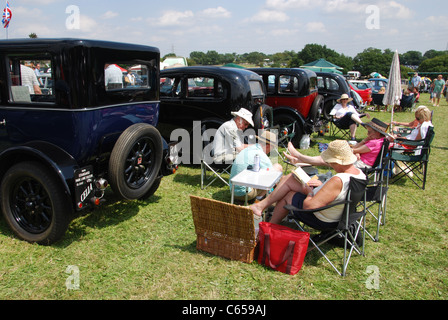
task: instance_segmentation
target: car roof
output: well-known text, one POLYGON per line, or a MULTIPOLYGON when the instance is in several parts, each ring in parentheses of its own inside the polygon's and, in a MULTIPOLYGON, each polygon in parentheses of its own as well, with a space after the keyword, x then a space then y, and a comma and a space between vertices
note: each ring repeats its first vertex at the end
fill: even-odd
POLYGON ((49 47, 61 45, 68 47, 75 47, 80 46, 94 48, 96 47, 106 49, 128 50, 139 51, 151 51, 160 53, 159 49, 155 47, 144 45, 126 43, 109 41, 74 38, 38 38, 34 39, 28 38, 18 38, 14 39, 0 40, 0 48, 4 51, 14 51, 21 48, 49 47))
POLYGON ((161 70, 160 75, 161 77, 172 76, 178 74, 200 74, 213 76, 214 75, 218 75, 222 77, 230 79, 234 79, 237 77, 243 77, 247 79, 256 79, 261 81, 261 77, 256 73, 250 70, 246 69, 237 68, 229 67, 207 66, 190 66, 186 67, 179 67, 161 70))
POLYGON ((248 68, 248 69, 258 73, 277 73, 288 74, 288 73, 293 75, 296 74, 305 74, 309 77, 316 77, 316 73, 313 71, 308 69, 296 68, 248 68))

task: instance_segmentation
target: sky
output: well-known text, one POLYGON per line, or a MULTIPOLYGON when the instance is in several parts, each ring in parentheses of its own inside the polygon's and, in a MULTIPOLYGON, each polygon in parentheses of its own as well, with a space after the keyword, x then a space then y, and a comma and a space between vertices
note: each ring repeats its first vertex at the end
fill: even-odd
MULTIPOLYGON (((0 39, 25 38, 31 33, 36 33, 39 38, 75 38, 107 40, 148 45, 158 47, 162 56, 171 53, 187 57, 194 51, 243 54, 256 51, 268 54, 286 51, 300 52, 306 44, 320 44, 339 53, 352 57, 370 47, 383 50, 388 49, 402 53, 409 51, 419 51, 423 54, 430 49, 448 50, 448 8, 446 0, 397 0, 393 1, 373 0, 211 0, 204 1, 194 0, 130 0, 126 1, 104 0, 8 0, 13 15, 9 28, 0 30, 0 39)), ((0 8, 4 8, 7 0, 0 0, 0 8)))

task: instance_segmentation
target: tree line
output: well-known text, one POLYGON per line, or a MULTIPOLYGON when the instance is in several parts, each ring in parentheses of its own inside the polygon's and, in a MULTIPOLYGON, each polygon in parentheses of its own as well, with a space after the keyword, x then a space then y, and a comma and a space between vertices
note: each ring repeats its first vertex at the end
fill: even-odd
MULTIPOLYGON (((271 54, 265 54, 261 52, 253 52, 241 54, 233 53, 229 53, 221 54, 216 51, 212 50, 205 52, 195 51, 191 52, 189 58, 187 58, 189 65, 222 65, 230 63, 241 64, 248 64, 257 66, 284 67, 298 67, 316 60, 320 58, 323 58, 330 62, 343 68, 342 72, 345 74, 349 71, 354 70, 361 72, 362 75, 368 75, 373 72, 378 72, 387 78, 394 53, 395 52, 389 49, 383 50, 371 47, 358 54, 353 58, 337 52, 329 48, 325 45, 313 44, 308 44, 299 52, 291 51, 287 51, 271 54)), ((448 72, 448 51, 443 51, 429 50, 423 54, 418 51, 410 51, 400 54, 400 60, 402 77, 408 78, 408 72, 418 71, 419 72, 448 72)))

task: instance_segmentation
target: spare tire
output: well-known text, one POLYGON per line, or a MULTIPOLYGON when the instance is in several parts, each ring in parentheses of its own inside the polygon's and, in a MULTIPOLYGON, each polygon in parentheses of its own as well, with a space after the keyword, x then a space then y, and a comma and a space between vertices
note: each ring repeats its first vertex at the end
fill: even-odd
POLYGON ((158 177, 162 161, 163 151, 162 137, 156 128, 146 123, 139 123, 131 126, 122 133, 116 143, 112 151, 109 162, 109 181, 114 192, 123 198, 130 200, 144 198, 149 192, 153 193, 156 191, 151 188, 158 177))

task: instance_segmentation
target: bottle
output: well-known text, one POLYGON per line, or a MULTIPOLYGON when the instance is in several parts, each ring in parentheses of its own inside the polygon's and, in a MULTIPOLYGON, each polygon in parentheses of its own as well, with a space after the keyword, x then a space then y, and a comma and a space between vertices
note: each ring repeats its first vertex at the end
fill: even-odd
POLYGON ((260 169, 260 158, 258 154, 257 153, 254 157, 254 160, 253 171, 258 172, 260 169))
POLYGON ((310 146, 310 136, 306 134, 302 136, 300 143, 300 149, 308 149, 310 146))

